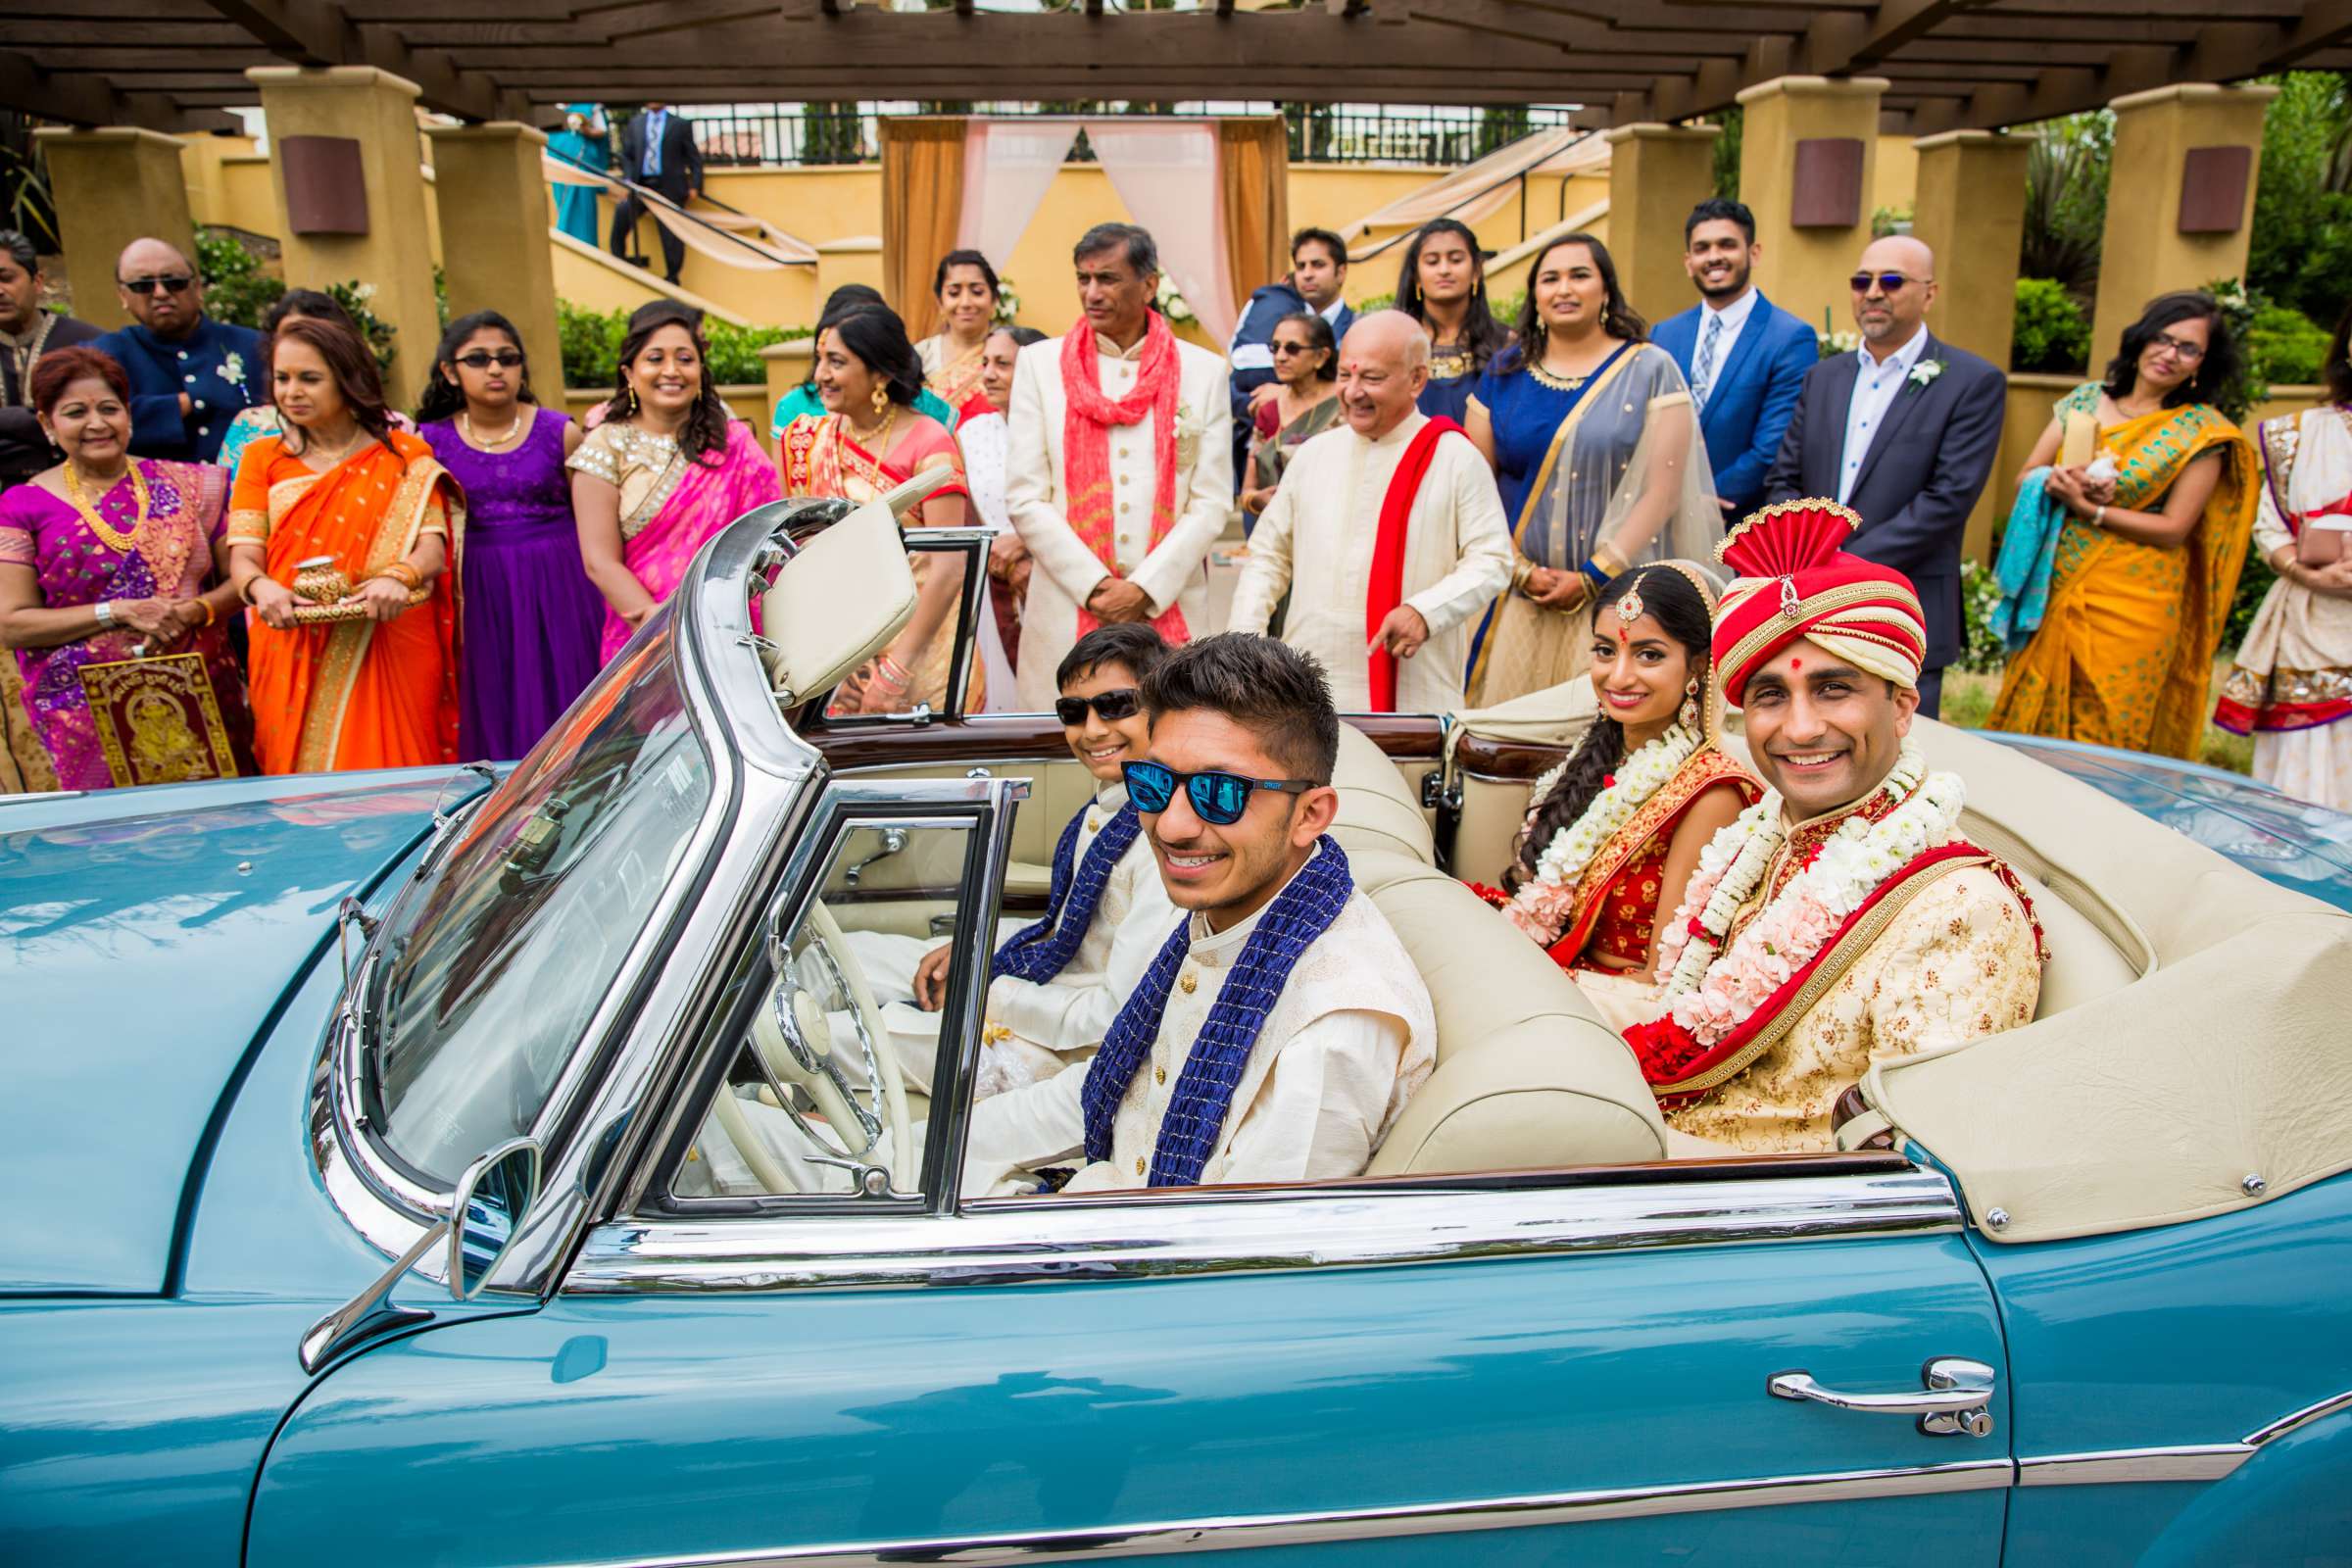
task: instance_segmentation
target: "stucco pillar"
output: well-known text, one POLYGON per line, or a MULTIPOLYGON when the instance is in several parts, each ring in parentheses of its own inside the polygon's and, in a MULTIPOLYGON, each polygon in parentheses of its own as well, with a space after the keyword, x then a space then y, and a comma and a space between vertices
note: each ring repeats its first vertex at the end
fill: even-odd
POLYGON ((1889 82, 1874 77, 1783 76, 1743 90, 1737 96, 1744 111, 1741 146, 1741 199, 1755 213, 1762 251, 1754 280, 1773 302, 1819 328, 1852 329, 1849 278, 1870 239, 1881 97, 1889 82))
POLYGON ((814 337, 803 337, 769 345, 760 350, 764 371, 766 405, 765 416, 755 421, 755 427, 764 444, 772 445, 768 435, 774 411, 783 399, 809 378, 814 351, 814 337))
MULTIPOLYGON (((368 309, 394 328, 392 364, 385 377, 387 394, 396 407, 413 407, 429 369, 439 328, 416 104, 417 85, 371 66, 319 68, 255 67, 245 74, 262 92, 280 227, 283 272, 288 285, 319 288, 346 281, 373 287, 368 309), (304 191, 303 163, 332 173, 323 187, 304 191), (299 155, 288 142, 306 137, 299 155)), ((545 255, 543 220, 536 249, 545 255)))
POLYGON ((87 131, 48 126, 34 132, 47 160, 74 317, 109 329, 128 323, 116 285, 116 263, 122 251, 137 238, 152 237, 177 245, 194 263, 195 245, 181 143, 174 137, 134 127, 101 127, 87 131))
POLYGON ((2116 127, 2092 335, 2091 365, 2095 371, 2116 352, 2125 328, 2156 294, 2242 276, 2248 254, 2265 113, 2277 88, 2185 83, 2130 95, 2111 102, 2116 127))
POLYGON ((503 314, 518 327, 541 401, 560 408, 563 376, 552 255, 548 235, 552 211, 543 169, 544 133, 517 122, 493 122, 476 126, 428 126, 443 251, 444 277, 451 319, 487 308, 503 314))
POLYGON ((882 243, 877 236, 853 236, 819 243, 814 247, 817 252, 817 297, 820 302, 844 284, 858 283, 881 289, 886 282, 882 243))
POLYGON ((1721 131, 1714 125, 1680 127, 1654 122, 1639 122, 1608 129, 1603 136, 1610 149, 1609 183, 1610 197, 1609 247, 1628 300, 1652 323, 1680 311, 1693 301, 1695 290, 1684 268, 1686 222, 1690 209, 1713 193, 1714 145, 1721 131))

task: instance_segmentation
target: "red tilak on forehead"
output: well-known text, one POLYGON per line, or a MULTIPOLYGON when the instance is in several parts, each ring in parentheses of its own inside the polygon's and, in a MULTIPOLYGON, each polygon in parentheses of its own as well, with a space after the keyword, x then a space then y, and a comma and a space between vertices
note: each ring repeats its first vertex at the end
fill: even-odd
POLYGON ((1792 672, 1801 670, 1802 664, 1801 659, 1792 658, 1790 663, 1792 672))

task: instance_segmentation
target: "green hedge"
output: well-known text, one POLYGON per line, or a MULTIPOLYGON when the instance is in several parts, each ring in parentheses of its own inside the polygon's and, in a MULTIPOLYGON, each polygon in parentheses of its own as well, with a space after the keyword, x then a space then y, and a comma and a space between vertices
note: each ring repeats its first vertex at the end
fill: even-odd
MULTIPOLYGON (((558 316, 565 385, 572 388, 610 388, 615 386, 618 354, 630 313, 618 309, 603 315, 559 299, 558 316)), ((710 350, 708 371, 715 385, 757 384, 765 381, 765 368, 759 351, 769 345, 812 336, 812 327, 745 328, 714 318, 706 318, 704 329, 710 350)))
POLYGON ((2011 369, 2021 371, 2075 373, 2085 368, 2092 329, 2081 306, 2060 282, 2044 278, 2020 277, 2015 284, 2015 311, 2011 369))
POLYGON ((2246 332, 2244 350, 2257 372, 2269 385, 2317 383, 2320 379, 2330 333, 2299 311, 2270 303, 2257 303, 2246 332))

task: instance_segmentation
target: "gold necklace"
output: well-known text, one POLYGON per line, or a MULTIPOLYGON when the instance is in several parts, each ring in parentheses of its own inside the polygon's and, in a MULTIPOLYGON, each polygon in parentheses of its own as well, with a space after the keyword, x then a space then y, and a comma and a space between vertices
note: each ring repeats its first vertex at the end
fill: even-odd
POLYGON ((149 518, 149 489, 135 462, 126 465, 134 500, 134 516, 128 531, 120 530, 106 520, 87 499, 76 466, 70 462, 64 467, 64 482, 68 500, 90 529, 113 550, 120 554, 130 554, 135 548, 137 537, 149 518))
POLYGON ((523 416, 519 412, 504 432, 494 437, 477 438, 468 411, 461 411, 457 416, 461 432, 468 444, 484 451, 498 451, 514 441, 523 426, 523 416))
POLYGON ((358 426, 351 437, 330 456, 311 450, 309 432, 306 431, 306 445, 301 457, 307 466, 312 466, 315 472, 323 473, 329 471, 349 457, 368 436, 365 426, 358 426), (324 458, 324 467, 319 467, 311 461, 315 458, 324 458))
POLYGON ((861 431, 850 423, 845 415, 844 421, 851 439, 869 450, 878 459, 885 456, 890 434, 899 413, 899 406, 893 403, 884 418, 877 425, 861 431))

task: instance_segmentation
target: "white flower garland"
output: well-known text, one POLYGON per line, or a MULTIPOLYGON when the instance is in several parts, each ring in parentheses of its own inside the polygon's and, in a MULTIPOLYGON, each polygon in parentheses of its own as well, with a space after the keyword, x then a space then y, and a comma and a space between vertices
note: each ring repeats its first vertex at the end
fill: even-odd
MULTIPOLYGON (((1571 899, 1592 859, 1702 746, 1700 732, 1678 722, 1620 763, 1611 782, 1595 796, 1574 822, 1556 832, 1538 858, 1534 875, 1518 889, 1506 912, 1531 935, 1547 942, 1558 938, 1563 899, 1571 899)), ((1546 775, 1534 799, 1541 803, 1566 764, 1546 775)))
POLYGON ((1709 1046, 1727 1035, 1812 958, 1850 914, 1897 870, 1924 853, 1950 841, 1964 804, 1964 788, 1956 773, 1928 773, 1917 747, 1906 740, 1894 768, 1877 791, 1902 804, 1876 824, 1857 811, 1843 822, 1816 856, 1726 950, 1723 943, 1731 921, 1752 896, 1786 835, 1779 793, 1769 793, 1706 845, 1681 909, 1659 936, 1658 965, 1670 975, 1665 991, 1673 1020, 1709 1046))

